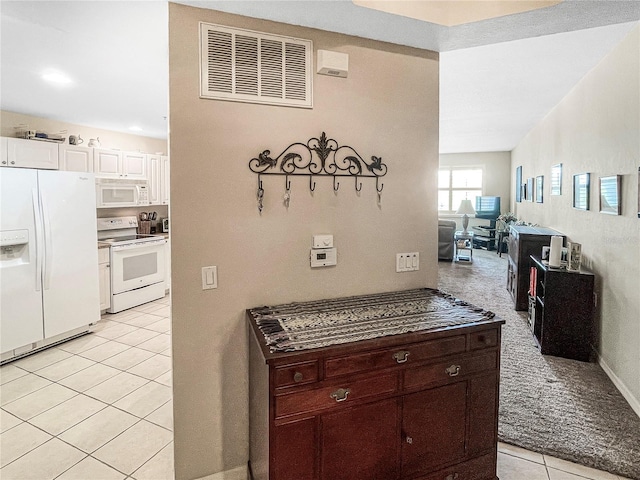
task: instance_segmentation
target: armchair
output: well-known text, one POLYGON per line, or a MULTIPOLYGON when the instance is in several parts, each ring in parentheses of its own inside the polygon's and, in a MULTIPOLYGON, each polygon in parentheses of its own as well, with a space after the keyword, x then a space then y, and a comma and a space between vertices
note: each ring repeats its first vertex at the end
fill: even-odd
POLYGON ((438 219, 438 259, 441 260, 452 261, 454 254, 454 239, 456 228, 456 222, 452 220, 448 220, 438 219))

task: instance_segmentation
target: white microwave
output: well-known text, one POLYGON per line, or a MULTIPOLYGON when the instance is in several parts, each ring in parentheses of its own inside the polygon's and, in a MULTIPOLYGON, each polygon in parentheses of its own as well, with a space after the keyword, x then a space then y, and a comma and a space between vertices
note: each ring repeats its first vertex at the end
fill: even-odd
POLYGON ((101 178, 96 178, 96 206, 99 208, 144 206, 149 205, 149 189, 148 182, 144 180, 112 179, 101 178))

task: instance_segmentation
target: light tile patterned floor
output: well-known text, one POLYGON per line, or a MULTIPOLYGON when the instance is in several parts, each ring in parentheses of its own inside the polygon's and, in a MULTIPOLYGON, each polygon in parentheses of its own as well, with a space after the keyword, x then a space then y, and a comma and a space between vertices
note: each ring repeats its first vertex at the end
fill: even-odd
MULTIPOLYGON (((105 315, 92 334, 79 338, 0 367, 0 479, 5 480, 31 479, 38 480, 173 480, 173 422, 171 380, 171 346, 169 297, 113 315, 105 315)), ((499 444, 498 475, 501 480, 622 480, 616 476, 504 444, 499 444)))

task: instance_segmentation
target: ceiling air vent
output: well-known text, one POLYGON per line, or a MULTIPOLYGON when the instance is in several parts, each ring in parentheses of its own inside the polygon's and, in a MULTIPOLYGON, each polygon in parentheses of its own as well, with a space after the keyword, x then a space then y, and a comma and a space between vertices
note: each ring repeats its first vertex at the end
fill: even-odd
POLYGON ((276 105, 312 108, 312 55, 313 49, 311 41, 244 30, 200 22, 201 76, 201 97, 206 98, 276 105))

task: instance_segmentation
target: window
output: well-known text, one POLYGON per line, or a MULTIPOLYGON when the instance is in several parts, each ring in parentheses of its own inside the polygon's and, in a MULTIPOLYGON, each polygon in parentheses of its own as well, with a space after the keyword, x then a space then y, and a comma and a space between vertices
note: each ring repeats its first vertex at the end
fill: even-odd
POLYGON ((438 211, 441 213, 455 213, 463 199, 470 199, 473 205, 475 205, 475 198, 482 195, 483 168, 479 167, 440 167, 438 174, 438 211))

